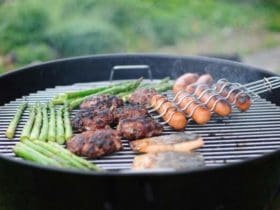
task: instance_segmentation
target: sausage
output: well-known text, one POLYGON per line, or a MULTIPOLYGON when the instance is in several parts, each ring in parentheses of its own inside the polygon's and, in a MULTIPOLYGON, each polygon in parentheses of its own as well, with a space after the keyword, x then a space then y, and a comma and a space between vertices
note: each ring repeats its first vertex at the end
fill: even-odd
POLYGON ((157 112, 161 115, 162 115, 163 120, 169 124, 170 126, 176 130, 181 130, 185 128, 187 124, 187 121, 185 115, 180 111, 177 108, 173 103, 168 100, 166 96, 160 95, 154 95, 151 100, 151 106, 156 109, 157 112))
POLYGON ((211 86, 214 82, 214 81, 211 75, 209 74, 204 74, 200 76, 196 82, 187 86, 186 89, 187 92, 192 93, 194 92, 196 86, 200 84, 205 84, 209 86, 211 86))
POLYGON ((216 93, 214 91, 210 90, 209 86, 205 85, 198 85, 195 89, 194 94, 199 100, 207 106, 207 108, 219 115, 222 116, 227 116, 231 113, 232 109, 230 103, 225 99, 220 96, 216 93), (206 90, 209 89, 209 91, 206 90))
POLYGON ((177 79, 174 84, 173 86, 173 90, 174 94, 175 94, 180 91, 186 89, 188 85, 195 83, 199 78, 199 75, 194 73, 186 73, 184 74, 178 78, 177 79))
POLYGON ((191 95, 186 92, 181 92, 174 98, 176 103, 179 107, 182 110, 189 116, 198 124, 202 124, 201 125, 205 124, 210 120, 211 116, 211 112, 202 104, 196 101, 191 95))
POLYGON ((219 94, 227 99, 230 103, 235 104, 235 105, 239 110, 243 112, 247 111, 250 107, 252 103, 250 96, 241 90, 237 88, 235 90, 235 87, 231 85, 232 84, 226 81, 220 81, 222 82, 218 82, 215 86, 216 90, 219 94))

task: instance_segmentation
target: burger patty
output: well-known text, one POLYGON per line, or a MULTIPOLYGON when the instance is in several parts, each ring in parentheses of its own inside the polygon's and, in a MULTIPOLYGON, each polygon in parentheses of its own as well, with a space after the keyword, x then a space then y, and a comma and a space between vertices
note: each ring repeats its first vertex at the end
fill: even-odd
POLYGON ((89 158, 93 158, 112 153, 116 151, 118 151, 122 149, 122 144, 119 136, 117 132, 117 131, 110 129, 100 129, 102 130, 93 131, 89 131, 74 135, 71 140, 70 139, 67 143, 67 149, 76 154, 79 155, 85 156, 89 158))
POLYGON ((162 125, 157 122, 153 119, 149 117, 133 117, 129 118, 120 120, 119 125, 118 123, 117 129, 118 133, 123 137, 130 140, 140 139, 142 138, 156 136, 161 134, 163 130, 163 129, 162 125))

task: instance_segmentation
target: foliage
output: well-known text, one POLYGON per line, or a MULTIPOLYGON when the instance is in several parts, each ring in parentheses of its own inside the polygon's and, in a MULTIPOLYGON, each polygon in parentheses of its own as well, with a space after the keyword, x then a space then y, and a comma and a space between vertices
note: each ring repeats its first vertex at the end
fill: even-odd
POLYGON ((98 53, 106 53, 145 50, 151 50, 162 46, 173 45, 183 40, 190 40, 200 36, 229 28, 243 28, 247 29, 261 23, 271 30, 280 30, 279 0, 227 0, 205 0, 201 1, 193 0, 163 0, 159 1, 153 0, 108 0, 104 1, 92 0, 50 0, 46 1, 30 0, 0 0, 0 56, 13 52, 17 55, 17 65, 24 65, 34 60, 47 60, 59 57, 98 53))
POLYGON ((46 61, 50 59, 54 59, 56 56, 56 54, 53 49, 52 49, 47 45, 43 43, 33 43, 33 44, 18 46, 20 47, 15 47, 12 51, 16 58, 16 61, 21 64, 26 64, 30 63, 34 61, 46 61))
POLYGON ((93 20, 72 20, 68 22, 58 26, 48 33, 48 39, 49 43, 61 53, 65 56, 69 56, 85 54, 96 53, 102 53, 110 51, 119 51, 121 48, 123 40, 121 35, 116 28, 111 25, 103 23, 95 19, 93 20))
POLYGON ((43 9, 38 7, 34 4, 29 4, 26 6, 24 5, 24 1, 20 1, 14 5, 8 5, 10 4, 5 5, 0 8, 1 19, 0 26, 0 41, 1 45, 0 52, 7 53, 16 46, 30 43, 36 41, 40 41, 43 39, 47 24, 48 24, 48 18, 47 14, 43 9))

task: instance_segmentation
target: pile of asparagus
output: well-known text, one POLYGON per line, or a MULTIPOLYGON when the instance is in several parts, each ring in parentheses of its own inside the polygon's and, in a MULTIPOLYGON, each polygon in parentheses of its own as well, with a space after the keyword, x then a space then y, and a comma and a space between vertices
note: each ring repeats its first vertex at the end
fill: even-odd
POLYGON ((25 140, 21 142, 18 142, 13 149, 16 155, 24 159, 39 163, 43 165, 60 167, 87 170, 93 170, 100 171, 100 168, 86 160, 73 154, 69 150, 65 149, 60 145, 54 142, 45 142, 37 140, 32 141, 30 140, 25 140))
POLYGON ((106 86, 93 88, 79 91, 70 92, 62 93, 57 95, 52 99, 52 103, 57 105, 62 104, 68 103, 69 104, 69 108, 70 110, 76 108, 86 99, 95 95, 109 94, 110 95, 117 95, 121 97, 125 102, 131 93, 132 94, 137 88, 154 88, 159 92, 163 92, 168 90, 172 88, 173 83, 171 82, 169 77, 168 77, 163 79, 158 83, 142 83, 143 79, 144 78, 139 78, 138 80, 125 82, 120 83, 106 86))
POLYGON ((36 105, 30 107, 29 116, 28 120, 25 125, 21 133, 20 140, 22 141, 27 139, 31 140, 50 141, 55 141, 60 144, 63 144, 72 137, 73 133, 70 121, 70 114, 67 105, 61 106, 56 109, 52 103, 49 103, 49 105, 37 103, 36 105), (48 115, 48 110, 49 108, 49 118, 48 115))

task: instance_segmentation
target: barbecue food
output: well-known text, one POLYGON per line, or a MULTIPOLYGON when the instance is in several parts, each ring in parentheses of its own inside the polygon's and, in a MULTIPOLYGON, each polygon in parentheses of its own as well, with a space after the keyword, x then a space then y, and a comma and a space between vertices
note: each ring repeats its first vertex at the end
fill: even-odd
POLYGON ((30 139, 30 136, 32 129, 33 124, 35 120, 36 114, 36 107, 34 106, 32 106, 29 111, 29 116, 27 121, 23 128, 22 132, 21 133, 20 139, 21 141, 26 139, 30 139))
POLYGON ((78 155, 82 155, 87 157, 89 158, 93 158, 112 153, 116 151, 118 151, 122 149, 122 144, 118 135, 117 131, 110 129, 101 129, 103 130, 98 130, 94 132, 90 131, 84 132, 80 134, 73 136, 71 140, 67 142, 67 148, 72 152, 78 155))
POLYGON ((48 136, 48 120, 47 105, 45 105, 47 104, 43 105, 42 109, 43 121, 42 126, 40 130, 40 134, 38 140, 42 141, 46 141, 48 136))
POLYGON ((55 166, 67 168, 73 168, 85 170, 101 170, 97 166, 90 162, 73 154, 56 143, 52 142, 45 142, 36 140, 34 141, 25 140, 25 141, 17 143, 13 149, 16 155, 24 159, 39 163, 38 164, 55 166))
POLYGON ((81 109, 85 109, 90 108, 97 109, 101 110, 109 108, 110 109, 114 109, 119 107, 123 105, 123 101, 119 97, 112 95, 99 95, 97 96, 93 96, 86 99, 80 106, 81 109))
POLYGON ((207 108, 219 115, 222 116, 228 116, 231 112, 232 111, 230 103, 225 99, 220 96, 209 88, 209 86, 202 84, 203 85, 199 84, 195 89, 194 94, 197 98, 198 99, 207 106, 207 108))
POLYGON ((48 141, 55 141, 56 139, 56 121, 55 110, 54 105, 53 103, 49 103, 49 117, 48 134, 48 141))
POLYGON ((150 153, 136 156, 134 159, 133 164, 133 169, 150 169, 167 168, 171 168, 177 170, 183 169, 187 170, 191 170, 202 167, 204 166, 204 162, 203 158, 200 154, 196 153, 192 153, 170 152, 163 152, 161 153, 150 153))
POLYGON ((180 91, 185 90, 188 86, 189 85, 194 83, 199 79, 199 75, 194 73, 186 73, 184 74, 178 78, 177 79, 174 84, 173 86, 173 90, 174 94, 175 94, 180 91))
POLYGON ((70 119, 70 114, 68 108, 69 107, 65 105, 64 110, 64 120, 65 136, 65 140, 67 141, 72 137, 73 133, 70 119))
POLYGON ((15 131, 19 122, 20 119, 23 113, 27 106, 27 102, 23 102, 17 109, 15 114, 8 127, 6 131, 6 137, 10 139, 12 139, 14 137, 15 131))
POLYGON ((136 152, 147 153, 168 152, 168 151, 179 152, 189 152, 195 149, 202 147, 204 143, 202 138, 192 133, 177 133, 179 134, 174 134, 155 137, 148 138, 132 141, 130 143, 131 148, 136 152))
POLYGON ((154 95, 158 94, 156 90, 153 88, 141 88, 139 89, 138 89, 129 97, 128 102, 131 104, 137 104, 145 106, 145 105, 149 105, 151 99, 153 95, 154 95))
POLYGON ((163 130, 163 129, 162 125, 158 123, 153 119, 149 117, 134 117, 130 118, 121 120, 120 121, 117 127, 117 130, 121 136, 127 139, 131 140, 138 139, 146 137, 150 137, 160 135, 163 130))
POLYGON ((211 75, 209 74, 204 74, 200 76, 196 82, 191 84, 187 86, 185 90, 188 92, 189 92, 193 93, 195 89, 196 86, 200 84, 205 84, 209 86, 210 87, 213 83, 214 81, 211 75))
POLYGON ((143 116, 144 117, 148 115, 147 109, 139 105, 126 105, 121 107, 120 107, 114 112, 114 116, 115 122, 119 122, 119 120, 125 119, 133 117, 139 117, 143 116))
POLYGON ((108 126, 112 126, 114 123, 114 116, 111 110, 107 108, 107 109, 102 110, 82 109, 78 111, 74 117, 71 122, 72 126, 75 131, 80 132, 87 130, 90 130, 95 131, 95 130, 104 128, 108 126))
POLYGON ((158 112, 165 122, 167 122, 170 126, 176 130, 181 130, 185 128, 187 124, 187 121, 185 115, 180 111, 177 108, 173 103, 168 100, 166 96, 162 95, 154 95, 151 100, 151 106, 158 112))
POLYGON ((192 96, 188 93, 183 91, 177 93, 174 99, 176 103, 182 111, 183 110, 187 115, 187 117, 189 117, 193 119, 197 124, 205 124, 209 121, 211 117, 211 113, 204 105, 199 102, 192 96))
POLYGON ((243 93, 241 89, 240 91, 240 87, 234 87, 232 84, 225 80, 222 80, 215 85, 216 90, 219 94, 227 99, 228 99, 229 102, 236 105, 236 106, 239 110, 244 112, 248 110, 251 105, 252 102, 249 95, 244 92, 243 93))

